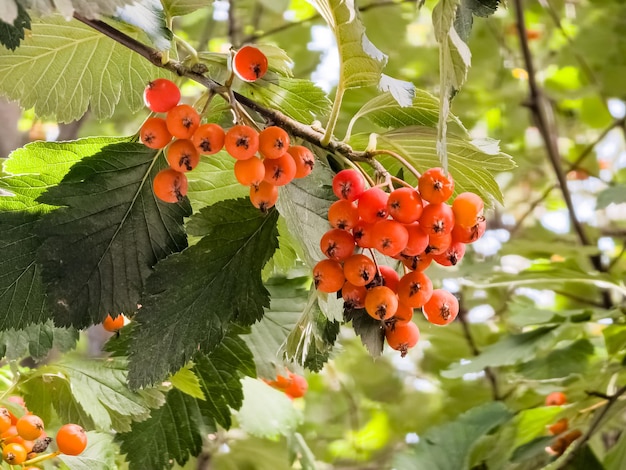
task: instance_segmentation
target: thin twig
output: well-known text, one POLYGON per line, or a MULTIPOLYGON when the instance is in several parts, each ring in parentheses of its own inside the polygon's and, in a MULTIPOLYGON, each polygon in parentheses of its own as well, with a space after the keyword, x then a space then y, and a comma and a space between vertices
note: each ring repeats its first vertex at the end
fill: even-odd
POLYGON ((618 400, 623 395, 626 393, 626 386, 623 386, 610 396, 606 396, 606 404, 594 417, 588 429, 575 443, 575 448, 563 460, 557 469, 566 469, 573 460, 580 449, 584 447, 598 429, 600 426, 604 418, 612 407, 618 400))
MULTIPOLYGON (((525 17, 522 0, 514 0, 518 35, 528 75, 529 93, 528 106, 532 113, 533 119, 543 138, 548 157, 558 181, 564 201, 567 207, 573 228, 581 244, 588 247, 593 245, 576 214, 564 172, 561 166, 561 159, 557 143, 557 133, 553 126, 548 112, 549 105, 537 82, 534 64, 528 41, 525 23, 525 17)), ((591 264, 598 272, 605 272, 600 255, 589 256, 591 264)), ((605 308, 610 308, 612 304, 610 297, 605 290, 603 296, 605 308)))
POLYGON ((510 234, 512 235, 518 231, 521 227, 523 223, 532 213, 537 206, 543 202, 556 187, 556 183, 555 185, 549 186, 537 199, 532 202, 522 216, 518 220, 515 226, 510 230, 510 234))
POLYGON ((593 150, 607 135, 610 131, 617 127, 623 126, 625 121, 623 117, 614 121, 608 126, 597 136, 595 140, 587 145, 581 152, 574 162, 571 163, 567 171, 571 171, 578 168, 581 163, 591 154, 593 150))
MULTIPOLYGON (((480 353, 472 334, 466 318, 467 310, 462 306, 459 311, 458 318, 461 324, 466 341, 473 355, 477 357, 480 353)), ((484 368, 485 375, 489 382, 494 400, 499 401, 503 399, 500 393, 496 375, 491 367, 488 366, 484 368)))

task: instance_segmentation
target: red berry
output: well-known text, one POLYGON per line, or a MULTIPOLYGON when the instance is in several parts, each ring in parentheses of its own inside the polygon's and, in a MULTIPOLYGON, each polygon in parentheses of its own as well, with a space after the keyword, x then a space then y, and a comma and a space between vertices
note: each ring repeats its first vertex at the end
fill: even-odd
POLYGON ((224 146, 227 152, 234 158, 238 160, 243 160, 251 158, 255 155, 258 150, 259 144, 259 135, 257 131, 251 127, 242 125, 235 125, 226 132, 224 146))
POLYGON ((282 157, 288 149, 290 145, 290 138, 286 131, 279 127, 275 126, 271 126, 266 128, 259 133, 259 151, 264 158, 269 159, 276 159, 282 157))
POLYGON ((343 271, 347 281, 356 286, 365 286, 373 281, 376 275, 376 266, 373 260, 362 254, 354 254, 344 261, 343 271))
POLYGON ((392 349, 400 351, 402 357, 406 356, 408 350, 416 345, 419 340, 420 332, 419 334, 419 329, 415 323, 411 322, 404 323, 395 323, 390 328, 386 328, 385 335, 387 342, 392 349))
POLYGON ((347 169, 339 172, 334 176, 332 183, 333 192, 338 198, 353 201, 359 198, 365 189, 365 181, 362 175, 354 169, 347 169))
POLYGON ((397 255, 406 247, 409 236, 406 227, 401 223, 394 220, 380 220, 373 225, 372 233, 375 248, 384 255, 392 257, 397 255))
POLYGON ((451 207, 444 203, 431 203, 425 207, 419 220, 420 224, 429 236, 445 234, 451 233, 454 225, 454 215, 451 207))
POLYGON ((458 242, 454 242, 456 243, 451 243, 449 247, 442 253, 433 256, 433 260, 439 264, 443 266, 455 266, 463 257, 465 253, 465 244, 458 242))
POLYGON ((254 46, 248 45, 249 46, 244 46, 237 51, 233 59, 233 69, 237 76, 243 80, 248 82, 252 82, 263 77, 267 71, 268 67, 268 61, 266 56, 261 50, 254 46))
POLYGON ((341 262, 351 256, 354 251, 355 245, 354 239, 351 233, 347 231, 339 229, 331 229, 323 235, 320 241, 320 249, 327 257, 341 262))
POLYGON ((384 265, 379 265, 379 271, 383 281, 383 285, 391 289, 396 293, 400 278, 399 273, 392 268, 388 266, 384 265))
POLYGON ((418 187, 421 197, 425 200, 431 203, 442 203, 448 200, 454 192, 454 182, 452 177, 449 173, 447 176, 442 168, 431 168, 423 173, 419 179, 418 187))
POLYGON ((326 259, 317 263, 313 269, 313 277, 315 288, 322 292, 330 293, 337 292, 342 288, 346 281, 343 269, 339 262, 331 259, 326 259))
POLYGON ((430 299, 433 292, 433 288, 431 280, 423 273, 419 271, 414 271, 404 275, 400 280, 397 291, 400 302, 409 307, 416 308, 422 307, 430 299))
POLYGON ((398 306, 398 299, 394 291, 385 286, 376 286, 367 292, 365 300, 365 309, 370 316, 378 320, 385 320, 391 318, 396 313, 398 306))
POLYGON ((432 296, 430 298, 424 305, 422 310, 428 321, 437 325, 446 325, 452 322, 458 314, 459 310, 459 304, 457 298, 449 292, 441 289, 437 289, 432 292, 432 296))
POLYGON ((410 256, 415 256, 424 252, 428 246, 429 238, 425 231, 421 227, 419 223, 414 223, 405 226, 407 230, 408 236, 407 244, 402 253, 403 255, 410 256))
POLYGON ((159 78, 150 82, 144 91, 144 102, 153 112, 167 112, 179 103, 181 96, 180 90, 176 84, 168 79, 159 78))
POLYGON ((340 200, 336 201, 329 207, 328 214, 328 219, 332 227, 344 230, 350 230, 357 224, 359 220, 357 207, 355 203, 341 198, 340 200))
POLYGON ((388 194, 378 187, 373 187, 363 192, 358 200, 358 209, 359 217, 366 222, 373 223, 388 218, 387 206, 388 194))
POLYGON ((420 218, 423 209, 422 200, 417 191, 411 188, 406 187, 402 187, 391 192, 388 199, 387 206, 389 214, 394 219, 404 224, 409 224, 416 221, 420 218))

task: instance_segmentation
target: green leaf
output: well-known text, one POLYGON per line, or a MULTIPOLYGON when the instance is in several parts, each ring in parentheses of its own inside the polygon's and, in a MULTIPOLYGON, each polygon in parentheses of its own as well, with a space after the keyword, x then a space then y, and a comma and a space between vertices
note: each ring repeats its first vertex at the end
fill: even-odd
POLYGON ((279 247, 271 259, 266 265, 263 272, 264 281, 274 276, 288 276, 293 275, 293 270, 298 268, 302 269, 303 264, 298 255, 300 249, 297 242, 288 230, 284 217, 279 217, 277 226, 279 235, 278 237, 279 247))
POLYGON ((121 452, 125 454, 131 470, 169 468, 172 458, 182 467, 190 457, 198 455, 202 449, 203 437, 209 432, 214 432, 218 426, 230 427, 231 409, 239 409, 243 401, 243 393, 240 378, 242 374, 254 374, 253 360, 243 341, 235 336, 228 336, 210 355, 200 355, 193 370, 199 379, 206 400, 198 400, 174 388, 168 392, 164 406, 151 412, 150 418, 142 422, 133 423, 131 432, 116 435, 116 439, 121 445, 121 452))
POLYGON ((13 0, 6 0, 0 7, 0 44, 8 49, 13 51, 19 46, 21 41, 25 38, 24 30, 31 28, 31 20, 29 14, 19 2, 17 3, 13 0))
POLYGON ((607 208, 610 204, 622 204, 626 203, 626 185, 619 184, 614 186, 611 186, 600 192, 597 196, 596 209, 603 209, 607 208))
POLYGON ((626 349, 626 325, 619 324, 615 324, 609 326, 602 330, 606 346, 607 351, 609 355, 613 355, 617 354, 626 349))
POLYGON ((201 387, 199 379, 191 369, 191 365, 187 365, 179 370, 167 380, 173 385, 171 386, 189 395, 194 398, 204 400, 205 397, 201 387))
POLYGON ((494 14, 495 14, 500 3, 500 0, 461 0, 462 5, 469 9, 473 14, 477 16, 486 18, 494 14))
POLYGON ((352 88, 374 85, 378 85, 381 77, 382 70, 387 61, 387 56, 375 47, 366 36, 364 27, 358 16, 358 11, 354 2, 347 2, 340 0, 308 0, 317 10, 334 33, 339 50, 340 66, 340 82, 338 86, 344 90, 352 88))
POLYGON ((108 146, 96 155, 84 159, 73 167, 59 186, 50 189, 39 198, 42 202, 63 207, 43 217, 38 234, 44 241, 39 253, 44 279, 48 287, 49 301, 57 325, 83 327, 100 322, 111 312, 131 312, 135 310, 146 280, 157 261, 186 247, 186 236, 182 227, 183 217, 189 215, 189 203, 171 204, 163 203, 154 196, 151 185, 153 178, 164 165, 164 159, 155 159, 155 153, 141 144, 120 143, 108 146))
POLYGON ((605 470, 620 470, 626 467, 626 433, 622 432, 620 437, 618 441, 607 453, 603 461, 605 470))
POLYGON ((88 444, 86 449, 79 456, 71 456, 62 454, 58 457, 69 470, 111 470, 117 467, 115 463, 117 453, 113 443, 113 437, 109 434, 90 431, 87 434, 88 444))
POLYGON ((242 405, 244 397, 240 379, 242 375, 255 377, 256 373, 252 354, 242 339, 233 334, 226 336, 220 345, 209 355, 199 354, 193 370, 198 377, 206 399, 201 406, 204 418, 210 418, 212 427, 216 424, 228 429, 231 425, 231 409, 239 409, 242 405))
POLYGON ((44 322, 50 315, 46 307, 45 292, 41 277, 41 269, 36 262, 37 251, 41 244, 37 237, 33 235, 39 219, 38 215, 18 212, 10 213, 0 212, 0 313, 0 331, 12 328, 23 328, 30 324, 44 322))
POLYGON ((121 454, 125 454, 130 470, 158 469, 170 467, 172 459, 182 466, 187 462, 190 456, 198 455, 202 449, 202 437, 204 433, 199 432, 205 425, 200 406, 201 402, 176 389, 172 389, 167 393, 165 404, 160 408, 152 411, 149 419, 132 424, 132 431, 115 435, 115 440, 120 443, 121 454))
MULTIPOLYGON (((504 198, 494 177, 496 173, 512 169, 515 165, 513 161, 509 155, 499 152, 496 140, 479 140, 471 141, 449 134, 447 150, 449 161, 448 169, 454 178, 457 193, 470 191, 480 195, 487 204, 493 199, 502 203, 504 198)), ((433 129, 425 127, 410 127, 388 132, 377 137, 377 148, 391 150, 406 158, 419 172, 440 165, 437 153, 437 132, 433 129)), ((381 160, 391 174, 396 174, 401 167, 397 160, 384 156, 381 160)), ((360 134, 353 137, 350 143, 356 148, 366 148, 369 141, 369 136, 360 134)), ((407 174, 407 180, 415 183, 414 177, 407 174)))
POLYGON ((285 352, 287 358, 292 361, 313 371, 319 371, 328 360, 339 331, 340 323, 328 315, 328 307, 324 305, 324 301, 316 289, 310 289, 308 300, 300 319, 287 338, 285 352))
POLYGON ((48 189, 60 183, 63 178, 74 164, 86 157, 97 153, 109 145, 128 141, 128 138, 110 138, 97 137, 81 139, 71 142, 34 142, 12 152, 7 160, 3 164, 3 170, 10 175, 0 178, 0 187, 10 192, 14 196, 0 197, 0 208, 11 211, 22 210, 46 212, 55 207, 39 203, 36 199, 48 189))
POLYGON ((207 0, 161 0, 165 10, 169 16, 182 16, 203 8, 209 8, 210 4, 207 0))
POLYGON ((421 438, 419 443, 414 450, 396 458, 394 468, 400 470, 422 468, 430 470, 464 470, 468 468, 469 459, 472 449, 479 439, 496 427, 508 421, 513 416, 505 405, 499 402, 492 402, 474 408, 463 414, 457 420, 429 429, 421 438))
MULTIPOLYGON (((61 17, 56 16, 32 22, 32 33, 23 42, 19 49, 19 54, 0 48, 0 92, 27 109, 33 107, 37 116, 55 119, 61 122, 68 122, 78 119, 89 109, 95 118, 100 120, 110 117, 122 97, 132 112, 144 108, 143 91, 147 82, 155 77, 164 76, 171 78, 169 73, 159 69, 131 50, 76 20, 66 21, 61 17)), ((92 2, 81 2, 86 6, 92 2)), ((130 36, 139 37, 136 33, 130 36)))
POLYGON ((545 435, 547 426, 555 422, 556 418, 562 411, 562 407, 552 406, 547 407, 541 407, 522 410, 514 419, 514 423, 516 430, 515 440, 512 447, 514 449, 530 442, 536 438, 545 435))
POLYGON ((345 309, 345 317, 346 321, 351 321, 355 332, 360 338, 362 343, 373 357, 377 357, 381 356, 384 346, 384 330, 381 322, 372 317, 363 309, 345 309))
POLYGON ((198 243, 158 264, 148 283, 141 302, 142 306, 135 318, 139 326, 133 331, 129 377, 132 387, 138 387, 160 381, 192 359, 197 350, 209 352, 219 344, 231 320, 248 326, 263 317, 263 308, 269 306, 269 296, 261 281, 261 271, 277 247, 277 210, 271 210, 265 215, 253 207, 247 199, 224 201, 203 209, 190 220, 188 227, 189 234, 204 236, 198 243))
POLYGON ((237 414, 237 418, 239 425, 243 431, 256 437, 276 438, 282 435, 287 436, 294 432, 301 420, 301 416, 294 407, 290 399, 282 392, 271 387, 262 381, 249 378, 242 379, 244 395, 243 404, 237 414))
POLYGON ((249 437, 242 440, 236 440, 229 444, 229 453, 218 453, 211 461, 212 470, 240 470, 244 469, 265 470, 290 470, 293 468, 287 448, 283 440, 275 442, 267 439, 249 437))
POLYGON ((555 326, 543 327, 527 332, 515 335, 510 335, 502 337, 499 341, 483 349, 482 353, 471 360, 461 364, 456 364, 441 373, 445 378, 460 378, 467 373, 475 373, 485 369, 487 367, 494 367, 517 364, 535 356, 537 351, 551 347, 555 340, 555 326))
POLYGON ((44 358, 53 347, 60 352, 66 352, 74 348, 78 339, 78 333, 75 329, 55 328, 52 322, 48 322, 39 324, 34 324, 27 326, 22 329, 11 329, 0 332, 0 356, 5 357, 9 360, 17 360, 26 357, 31 357, 36 360, 44 358))
POLYGON ((266 310, 263 318, 252 326, 249 334, 242 337, 252 352, 256 366, 257 373, 261 378, 274 379, 278 370, 284 368, 284 348, 287 338, 294 329, 307 304, 309 278, 284 279, 272 278, 264 285, 270 293, 270 306, 266 310))
POLYGON ((116 10, 115 18, 127 24, 133 26, 147 34, 156 48, 162 51, 170 49, 171 43, 173 36, 172 32, 167 28, 165 14, 160 0, 142 0, 139 2, 130 4, 116 10))
POLYGON ((249 189, 241 185, 236 179, 233 168, 234 168, 235 159, 231 157, 224 151, 223 151, 209 157, 203 157, 198 165, 192 172, 188 173, 188 178, 189 186, 187 195, 195 211, 223 200, 249 196, 249 189))
POLYGON ((20 0, 25 3, 26 7, 33 9, 40 15, 49 15, 57 12, 69 19, 75 12, 88 18, 98 18, 102 15, 107 16, 113 16, 119 7, 133 3, 137 0, 91 0, 87 1, 81 0, 65 0, 61 1, 57 0, 53 2, 36 0, 20 0))
POLYGON ((590 360, 594 353, 594 348, 592 343, 586 339, 580 339, 565 347, 552 350, 546 357, 534 359, 521 365, 517 371, 528 378, 536 380, 544 380, 560 378, 564 378, 574 374, 582 375, 587 370, 590 360))

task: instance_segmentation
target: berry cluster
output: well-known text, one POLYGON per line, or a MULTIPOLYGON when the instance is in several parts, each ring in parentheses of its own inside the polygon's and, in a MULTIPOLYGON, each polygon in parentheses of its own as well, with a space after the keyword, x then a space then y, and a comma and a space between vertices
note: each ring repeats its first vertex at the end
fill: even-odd
MULTIPOLYGON (((547 427, 548 434, 555 436, 555 438, 549 446, 545 448, 546 452, 551 455, 556 456, 562 455, 569 446, 577 439, 582 436, 582 432, 578 429, 569 430, 569 420, 566 418, 562 418, 547 427)), ((546 396, 545 402, 545 406, 561 406, 567 404, 567 396, 562 392, 553 392, 546 396)))
POLYGON ((55 440, 59 451, 41 455, 53 440, 45 434, 43 420, 38 416, 33 414, 28 411, 22 398, 18 396, 11 396, 8 400, 23 408, 24 414, 18 418, 5 407, 0 407, 0 444, 2 448, 2 454, 4 461, 11 465, 20 465, 24 468, 35 468, 28 466, 54 457, 60 454, 75 456, 81 454, 87 446, 87 435, 81 426, 74 424, 65 424, 58 430, 55 440))
POLYGON ((290 371, 287 371, 287 375, 277 375, 276 380, 265 380, 266 383, 274 388, 284 392, 289 398, 294 399, 303 397, 306 393, 308 389, 308 384, 305 377, 294 373, 290 371))
POLYGON ((191 171, 198 165, 201 155, 212 155, 224 149, 235 159, 234 174, 240 184, 250 187, 250 200, 256 207, 264 211, 274 206, 278 197, 278 187, 287 184, 295 178, 301 178, 311 173, 315 162, 313 154, 308 148, 298 145, 290 146, 290 138, 286 131, 276 126, 270 126, 259 132, 248 125, 235 125, 226 131, 216 123, 200 124, 200 117, 193 107, 180 103, 180 91, 174 83, 161 77, 150 83, 144 93, 145 102, 152 111, 168 113, 165 118, 153 117, 146 120, 140 131, 141 140, 148 147, 158 149, 167 147, 166 154, 170 168, 160 171, 155 177, 153 184, 154 193, 161 200, 171 203, 179 202, 186 194, 188 185, 185 173, 191 171))
POLYGON ((406 355, 408 349, 416 345, 419 338, 419 328, 411 321, 414 308, 421 308, 427 320, 434 324, 447 325, 458 315, 459 305, 455 296, 443 289, 434 289, 431 281, 423 272, 433 261, 444 266, 453 266, 461 260, 465 252, 465 244, 474 242, 484 233, 486 224, 483 215, 483 201, 475 194, 467 192, 458 195, 450 206, 446 202, 454 192, 454 180, 440 168, 431 168, 421 175, 417 188, 403 187, 387 192, 376 186, 366 190, 364 177, 354 169, 342 170, 333 178, 333 191, 339 199, 330 206, 327 216, 332 228, 321 237, 320 249, 327 258, 317 263, 312 272, 316 288, 327 293, 340 292, 346 309, 365 309, 368 315, 384 323, 386 340, 391 347, 406 355), (405 273, 401 278, 393 268, 376 263, 374 250, 404 263, 405 273), (366 249, 371 256, 365 254, 366 249))

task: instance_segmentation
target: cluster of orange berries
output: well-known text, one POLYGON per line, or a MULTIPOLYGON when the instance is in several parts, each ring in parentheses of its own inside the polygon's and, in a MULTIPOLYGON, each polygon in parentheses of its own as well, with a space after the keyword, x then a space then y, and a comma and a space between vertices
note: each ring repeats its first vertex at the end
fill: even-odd
POLYGON ((33 414, 28 411, 22 398, 18 396, 11 396, 8 400, 23 408, 24 414, 18 418, 5 407, 0 407, 0 444, 2 448, 2 454, 4 461, 11 465, 21 465, 23 469, 32 469, 31 464, 37 463, 62 454, 75 456, 81 454, 87 446, 87 435, 81 426, 74 424, 65 424, 58 430, 55 440, 59 451, 41 455, 37 455, 46 451, 52 439, 45 434, 43 420, 38 416, 33 414))
POLYGON ((419 328, 411 321, 414 308, 421 308, 428 321, 438 325, 447 325, 455 319, 459 310, 458 301, 454 295, 442 289, 434 289, 431 281, 423 272, 433 261, 444 266, 456 265, 464 256, 466 244, 476 241, 484 233, 486 224, 483 214, 484 202, 476 194, 467 192, 459 194, 450 206, 446 202, 454 192, 454 180, 440 168, 431 168, 420 176, 417 188, 402 187, 388 193, 379 187, 365 188, 365 180, 359 172, 351 169, 339 171, 333 179, 333 191, 339 199, 330 206, 327 216, 332 228, 323 235, 320 242, 321 250, 327 258, 317 263, 313 270, 314 283, 318 290, 329 293, 340 292, 347 309, 365 309, 370 316, 384 323, 386 340, 391 347, 406 355, 408 349, 416 345, 419 338, 419 328), (396 271, 375 261, 374 250, 404 263, 406 274, 400 277, 396 271), (372 256, 365 255, 364 250, 368 250, 372 256))
POLYGON ((306 393, 308 389, 308 384, 305 377, 292 372, 288 371, 287 375, 277 375, 276 380, 265 380, 266 383, 274 388, 284 392, 289 398, 294 399, 303 397, 306 393))
POLYGON ((170 168, 160 171, 155 177, 153 184, 154 193, 161 200, 171 203, 179 202, 186 194, 188 185, 185 173, 191 171, 198 165, 201 155, 212 155, 224 149, 235 159, 234 174, 240 184, 250 187, 250 201, 263 212, 274 206, 278 198, 278 187, 288 184, 295 178, 305 177, 312 171, 315 160, 312 152, 304 146, 290 146, 290 138, 286 131, 277 126, 270 126, 259 132, 248 125, 235 125, 226 131, 216 123, 200 124, 200 116, 192 106, 178 103, 181 95, 177 85, 167 79, 159 78, 150 83, 144 93, 145 102, 152 111, 168 113, 165 118, 153 117, 146 120, 140 131, 141 140, 148 147, 158 149, 167 147, 166 155, 170 168))
MULTIPOLYGON (((548 433, 556 437, 552 443, 545 449, 548 454, 555 456, 561 456, 569 446, 577 439, 582 436, 582 432, 578 429, 569 430, 569 422, 567 418, 562 418, 547 427, 548 433)), ((553 392, 546 396, 545 402, 545 406, 561 406, 567 403, 567 396, 562 392, 553 392)))

